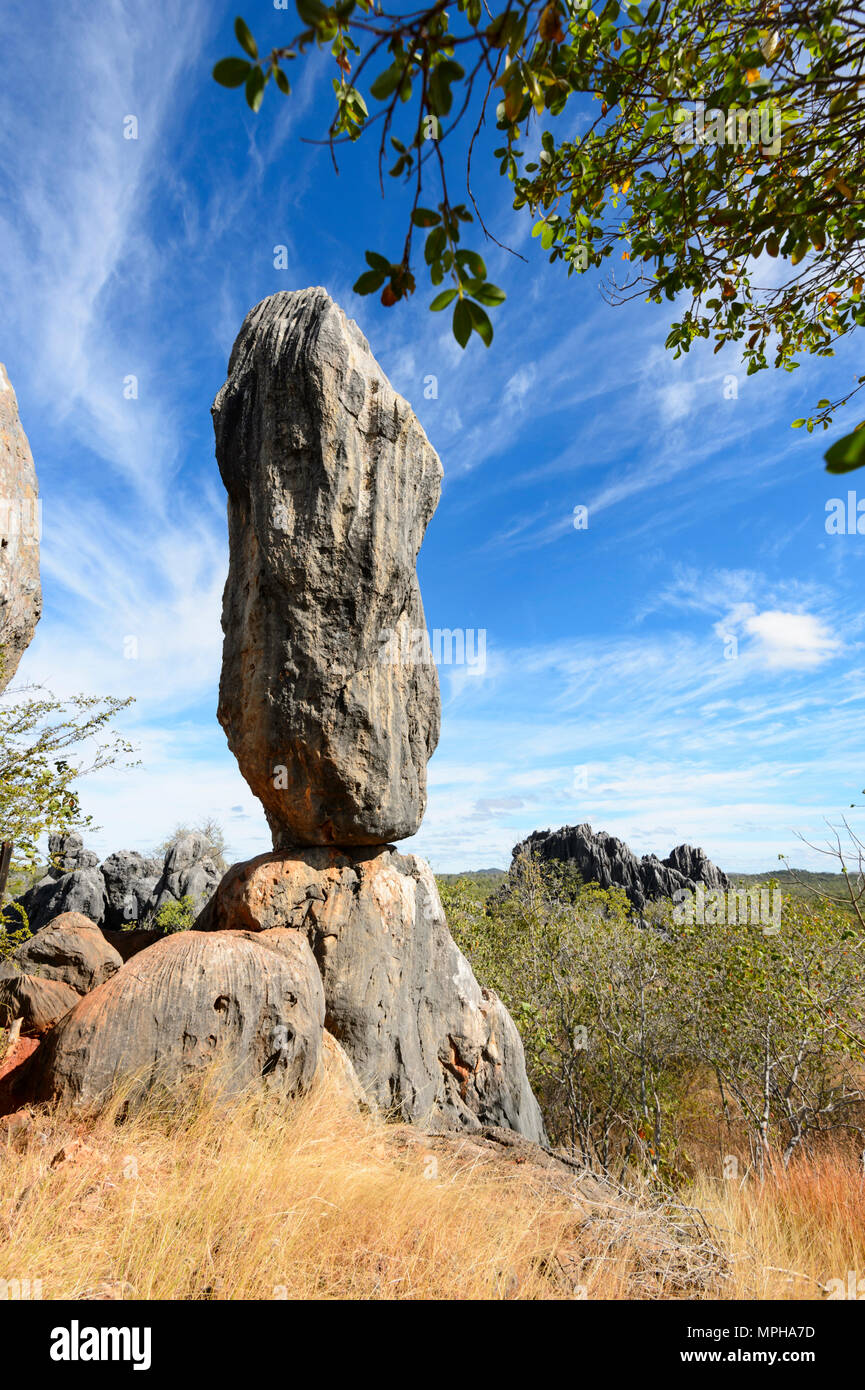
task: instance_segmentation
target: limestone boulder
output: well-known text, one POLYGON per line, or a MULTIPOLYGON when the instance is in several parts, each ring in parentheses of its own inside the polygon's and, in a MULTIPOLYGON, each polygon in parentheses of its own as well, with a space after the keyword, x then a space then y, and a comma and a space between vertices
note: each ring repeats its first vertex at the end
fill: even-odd
POLYGON ((0 977, 13 978, 21 973, 64 983, 82 995, 97 988, 119 970, 123 962, 119 954, 107 941, 95 923, 79 913, 67 912, 58 917, 16 949, 0 970, 0 977))
POLYGON ((58 917, 65 914, 83 915, 96 924, 103 920, 107 901, 105 881, 99 868, 87 867, 60 874, 51 872, 38 882, 18 899, 26 911, 30 930, 37 933, 58 917))
POLYGON ((51 871, 57 876, 80 869, 93 868, 98 867, 99 859, 96 854, 84 848, 82 836, 78 832, 50 834, 48 843, 51 871))
POLYGON ((202 924, 217 934, 231 927, 266 933, 281 926, 307 934, 323 977, 327 1027, 350 1058, 365 1094, 381 1109, 411 1123, 444 1127, 456 1125, 472 1129, 489 1124, 510 1128, 536 1141, 545 1134, 540 1112, 529 1085, 521 1039, 505 1007, 492 991, 482 989, 449 933, 432 871, 423 860, 383 847, 354 850, 314 848, 263 855, 228 871, 202 924))
POLYGON ((59 980, 45 979, 32 975, 22 974, 0 981, 0 1028, 8 1028, 14 1020, 21 1019, 21 1033, 25 1036, 41 1037, 80 1000, 80 994, 69 985, 59 980))
POLYGON ((167 902, 180 900, 186 897, 192 898, 196 909, 200 909, 213 893, 222 876, 222 870, 217 863, 207 839, 196 831, 182 837, 167 851, 159 878, 153 888, 153 906, 156 911, 167 902))
POLYGON ((249 312, 232 351, 226 380, 213 406, 217 461, 228 493, 230 568, 223 601, 224 650, 218 714, 244 777, 265 808, 276 848, 300 844, 380 844, 415 833, 426 803, 426 767, 439 733, 440 701, 436 669, 423 641, 425 621, 415 567, 421 542, 440 495, 441 463, 407 402, 392 389, 360 330, 321 288, 272 295, 249 312))
POLYGON ((17 400, 4 366, 0 363, 0 693, 4 690, 15 673, 22 655, 31 640, 42 610, 42 600, 39 570, 39 524, 37 480, 30 447, 19 418, 17 400))
POLYGON ((155 892, 163 867, 162 861, 133 851, 123 850, 106 857, 101 866, 106 898, 105 913, 99 924, 109 931, 120 931, 127 923, 143 921, 155 907, 155 892))
POLYGON ((156 1088, 171 1087, 212 1065, 220 1067, 220 1083, 229 1094, 259 1079, 283 1093, 294 1093, 312 1085, 321 1063, 324 1002, 322 983, 309 943, 303 933, 251 934, 236 932, 207 934, 191 931, 174 934, 132 958, 111 979, 84 997, 45 1039, 33 1064, 35 1073, 27 1079, 35 1097, 89 1110, 96 1110, 122 1083, 132 1105, 156 1088))

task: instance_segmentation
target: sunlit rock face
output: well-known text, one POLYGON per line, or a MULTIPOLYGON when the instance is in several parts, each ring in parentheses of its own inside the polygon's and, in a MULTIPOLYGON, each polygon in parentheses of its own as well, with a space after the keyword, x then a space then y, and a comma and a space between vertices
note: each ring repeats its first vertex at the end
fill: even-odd
POLYGON ((21 656, 31 640, 42 610, 42 599, 39 572, 39 517, 36 473, 28 441, 20 422, 16 397, 4 367, 0 363, 0 692, 4 690, 16 672, 21 656))
POLYGON ((425 623, 415 567, 424 532, 439 499, 442 466, 408 403, 392 389, 359 329, 321 288, 272 295, 249 312, 231 354, 228 377, 213 407, 218 465, 228 493, 230 565, 223 606, 224 651, 218 714, 244 777, 265 808, 276 848, 302 844, 375 845, 411 835, 419 828, 426 801, 426 765, 439 737, 440 702, 436 665, 392 639, 394 633, 423 631, 425 623))

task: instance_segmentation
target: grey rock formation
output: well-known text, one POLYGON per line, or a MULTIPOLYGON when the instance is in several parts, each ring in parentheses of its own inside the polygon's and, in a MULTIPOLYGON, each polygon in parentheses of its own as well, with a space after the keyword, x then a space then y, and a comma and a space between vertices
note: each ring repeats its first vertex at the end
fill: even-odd
POLYGON ((222 870, 215 861, 206 838, 198 833, 190 833, 179 840, 167 851, 161 873, 153 888, 153 902, 156 910, 168 901, 191 897, 199 909, 214 892, 222 876, 222 870))
POLYGON ((82 837, 78 832, 69 832, 65 834, 53 834, 49 836, 49 858, 51 866, 50 874, 55 877, 81 869, 98 867, 99 859, 97 855, 84 849, 82 837))
POLYGON ((191 896, 195 910, 200 910, 217 886, 222 873, 205 838, 197 833, 186 835, 167 851, 164 860, 125 850, 115 852, 100 865, 97 855, 84 850, 80 835, 50 836, 49 847, 52 863, 44 877, 18 899, 28 915, 29 928, 34 932, 40 931, 57 916, 66 912, 80 912, 108 931, 116 932, 132 921, 146 922, 166 904, 191 896))
POLYGON ((727 876, 709 861, 702 850, 683 845, 676 847, 664 861, 650 854, 639 859, 624 842, 605 832, 594 832, 589 824, 566 826, 556 831, 536 831, 514 847, 511 877, 518 876, 520 857, 528 855, 547 861, 554 860, 574 865, 584 882, 595 882, 605 889, 614 886, 622 887, 636 910, 642 909, 648 901, 672 897, 677 890, 694 888, 698 882, 712 888, 725 889, 728 885, 727 876))
POLYGON ((321 288, 271 295, 247 315, 230 357, 228 377, 213 406, 217 458, 228 496, 230 567, 223 602, 224 651, 218 715, 247 783, 264 806, 277 848, 300 844, 379 844, 415 833, 426 802, 426 764, 438 740, 440 703, 436 669, 431 660, 416 660, 425 623, 415 567, 420 544, 439 497, 442 466, 411 409, 387 382, 362 333, 321 288))
POLYGON ((4 366, 0 363, 0 693, 14 676, 22 654, 31 640, 42 609, 42 600, 39 573, 39 523, 37 481, 31 451, 19 418, 17 400, 4 366))
POLYGON ((0 965, 0 978, 14 978, 21 972, 44 979, 61 981, 82 994, 96 988, 117 972, 123 963, 121 957, 105 939, 96 924, 79 913, 67 912, 57 918, 47 927, 18 947, 9 959, 0 965))
POLYGON ((51 1031, 32 1060, 34 1096, 89 1110, 97 1109, 120 1083, 126 1084, 129 1102, 135 1104, 155 1087, 169 1087, 214 1064, 221 1069, 220 1082, 229 1094, 260 1078, 280 1092, 293 1093, 312 1085, 321 1064, 324 1003, 321 979, 305 935, 286 931, 266 934, 182 932, 168 937, 126 963, 111 979, 84 997, 51 1031))
POLYGON ((59 875, 50 872, 17 900, 27 912, 30 931, 39 932, 60 915, 70 913, 80 914, 96 923, 100 923, 104 918, 107 900, 104 878, 99 868, 83 868, 59 875))
POLYGON ((483 990, 449 934, 432 872, 426 862, 388 847, 354 851, 312 847, 306 850, 265 855, 229 870, 201 924, 218 933, 233 926, 259 932, 287 926, 308 935, 322 973, 327 1008, 326 1025, 351 1059, 363 1090, 382 1109, 412 1123, 477 1129, 487 1124, 510 1128, 536 1141, 544 1136, 543 1123, 527 1079, 522 1042, 508 1013, 493 991, 483 990))
POLYGON ((108 930, 119 931, 128 923, 145 919, 155 908, 156 889, 163 869, 162 861, 131 851, 116 851, 103 861, 101 868, 106 890, 106 908, 99 925, 108 930))

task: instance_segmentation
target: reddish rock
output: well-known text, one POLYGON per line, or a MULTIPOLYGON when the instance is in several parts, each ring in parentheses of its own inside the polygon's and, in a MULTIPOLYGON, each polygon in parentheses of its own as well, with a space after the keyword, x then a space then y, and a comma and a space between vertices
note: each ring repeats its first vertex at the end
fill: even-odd
POLYGON ((288 1093, 304 1089, 313 1082, 320 1062, 324 1016, 323 985, 308 942, 302 933, 286 931, 252 937, 244 932, 203 933, 190 931, 174 934, 129 960, 112 978, 84 997, 48 1035, 37 1059, 35 1093, 38 1098, 96 1110, 122 1082, 126 1084, 130 1100, 136 1102, 154 1088, 169 1087, 214 1063, 222 1067, 225 1090, 236 1091, 263 1076, 271 1086, 288 1093))
POLYGON ((80 913, 71 912, 61 914, 17 948, 3 973, 9 979, 21 972, 47 980, 61 981, 80 993, 84 994, 102 984, 120 969, 123 962, 121 957, 105 938, 96 923, 80 913))
POLYGON ((21 1019, 21 1034, 30 1037, 41 1037, 78 1002, 81 995, 69 985, 61 981, 24 974, 0 981, 0 1028, 6 1028, 16 1019, 21 1019))
POLYGON ((40 1039, 20 1036, 9 1048, 0 1062, 0 1116, 8 1116, 17 1111, 31 1099, 31 1073, 30 1062, 40 1045, 40 1039))

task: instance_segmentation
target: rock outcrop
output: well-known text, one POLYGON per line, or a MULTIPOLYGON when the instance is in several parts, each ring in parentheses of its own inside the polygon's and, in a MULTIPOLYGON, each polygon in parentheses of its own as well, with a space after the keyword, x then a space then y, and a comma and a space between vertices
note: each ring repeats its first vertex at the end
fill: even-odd
POLYGON ((125 964, 58 1021, 6 1089, 14 1100, 26 1082, 42 1098, 95 1109, 124 1080, 134 1098, 219 1062, 232 1089, 262 1078, 286 1093, 302 1090, 320 1073, 342 1098, 433 1129, 507 1130, 541 1142, 545 1133, 516 1026, 495 993, 482 988, 450 936, 430 866, 387 843, 417 830, 426 802, 426 765, 438 739, 440 703, 414 564, 439 495, 441 466, 412 411, 388 384, 360 331, 321 289, 271 296, 248 314, 232 352, 227 380, 214 405, 217 457, 229 497, 230 568, 223 603, 224 644, 219 716, 246 780, 265 807, 275 851, 233 867, 215 887, 203 839, 178 842, 161 866, 131 853, 115 854, 99 868, 80 864, 79 844, 31 895, 35 910, 55 903, 89 873, 102 883, 106 929, 144 916, 167 895, 206 900, 193 930, 151 942, 135 939, 125 964))
POLYGON ((232 931, 210 934, 189 931, 171 935, 125 964, 112 978, 85 996, 50 1032, 31 1063, 35 1097, 89 1110, 97 1109, 119 1085, 133 1104, 155 1088, 170 1088, 211 1064, 219 1066, 225 1092, 233 1093, 259 1078, 287 1095, 311 1086, 321 1064, 324 1000, 320 975, 304 934, 288 931, 253 934, 232 931))
POLYGON ((543 1122, 527 1079, 522 1045, 514 1023, 494 992, 482 989, 449 933, 432 871, 423 860, 388 847, 358 851, 311 847, 305 850, 267 854, 230 869, 199 925, 217 933, 234 926, 264 932, 281 925, 303 933, 309 940, 322 973, 326 1003, 326 1025, 350 1058, 365 1094, 385 1111, 411 1123, 479 1129, 484 1123, 510 1128, 536 1140, 544 1138, 543 1122))
POLYGON ((4 690, 16 672, 21 656, 31 640, 43 608, 39 572, 39 524, 37 480, 30 447, 19 418, 17 400, 4 366, 0 363, 0 693, 4 690))
POLYGON ((105 920, 107 901, 105 880, 99 868, 85 868, 61 874, 51 868, 46 875, 17 899, 26 912, 29 929, 35 933, 40 932, 61 915, 73 914, 83 916, 97 924, 105 920))
POLYGON ((694 889, 698 882, 714 889, 726 889, 729 882, 726 875, 707 858, 702 850, 686 845, 677 846, 664 861, 650 854, 639 859, 623 841, 605 832, 594 832, 588 823, 577 826, 565 826, 556 831, 536 831, 514 847, 511 877, 519 874, 519 860, 526 855, 546 861, 554 860, 573 865, 585 883, 597 882, 603 888, 621 886, 634 907, 640 911, 648 901, 671 897, 679 889, 694 889))
POLYGON ((245 779, 265 808, 276 848, 300 844, 377 845, 415 833, 426 802, 426 764, 436 745, 441 717, 437 673, 431 660, 413 660, 409 644, 392 636, 426 630, 415 566, 423 535, 439 498, 442 467, 410 407, 390 386, 359 329, 321 288, 271 295, 247 315, 230 357, 228 377, 213 406, 217 459, 228 494, 230 565, 223 603, 224 645, 219 717, 245 779))
POLYGON ((69 985, 57 979, 44 979, 34 975, 21 974, 0 981, 0 1028, 7 1028, 17 1019, 21 1020, 21 1032, 24 1036, 41 1037, 80 1000, 81 995, 69 985))
POLYGON ((6 961, 0 962, 0 978, 14 978, 23 973, 43 979, 62 982, 83 995, 99 986, 117 972, 123 963, 119 954, 107 941, 96 924, 80 913, 67 912, 57 917, 44 929, 21 944, 6 961))
POLYGON ((49 860, 56 874, 60 875, 86 869, 96 868, 99 864, 99 858, 95 853, 85 850, 81 835, 77 832, 70 832, 63 834, 53 834, 49 836, 48 846, 49 850, 49 860))
POLYGON ((163 859, 145 856, 134 851, 120 850, 107 857, 100 866, 97 855, 83 849, 80 835, 74 833, 63 836, 52 836, 48 845, 52 863, 44 877, 18 899, 27 913, 30 930, 37 933, 59 915, 68 912, 81 913, 106 930, 115 932, 132 922, 147 922, 164 906, 189 896, 198 911, 214 891, 222 872, 205 837, 197 833, 186 834, 170 847, 163 859))

